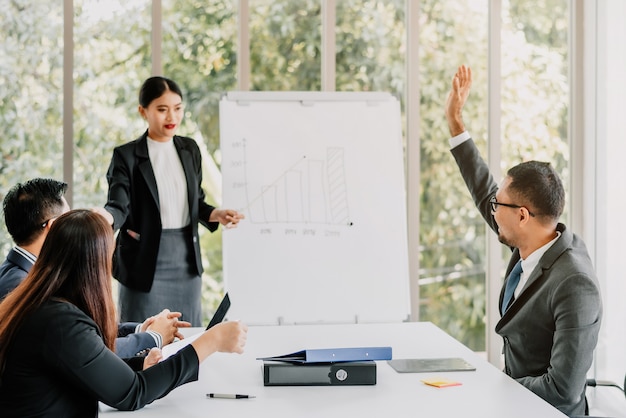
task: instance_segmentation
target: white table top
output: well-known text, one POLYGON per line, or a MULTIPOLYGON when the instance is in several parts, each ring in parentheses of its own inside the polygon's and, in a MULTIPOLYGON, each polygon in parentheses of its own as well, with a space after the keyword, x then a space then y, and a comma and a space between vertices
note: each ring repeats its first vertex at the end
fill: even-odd
POLYGON ((411 323, 331 325, 267 326, 250 327, 245 354, 241 355, 218 353, 211 356, 201 364, 199 381, 184 385, 139 411, 129 412, 114 411, 101 405, 103 415, 146 417, 164 417, 173 418, 219 416, 238 417, 380 417, 470 417, 493 418, 566 417, 560 412, 431 323, 425 322, 411 323), (417 358, 462 357, 476 367, 476 371, 433 373, 397 373, 384 361, 377 361, 377 384, 370 386, 323 386, 263 387, 262 362, 255 358, 291 353, 302 349, 348 347, 356 346, 392 346, 394 359, 417 358), (441 377, 461 382, 460 386, 440 388, 425 385, 420 379, 441 377), (206 394, 212 392, 256 395, 256 399, 207 399, 206 394))

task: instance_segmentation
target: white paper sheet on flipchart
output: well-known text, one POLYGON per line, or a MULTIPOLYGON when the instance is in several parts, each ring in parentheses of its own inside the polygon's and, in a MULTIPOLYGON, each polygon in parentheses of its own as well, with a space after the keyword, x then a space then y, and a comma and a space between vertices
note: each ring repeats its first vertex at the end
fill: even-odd
POLYGON ((409 288, 406 204, 400 109, 399 101, 389 94, 332 92, 248 92, 239 94, 230 93, 220 102, 220 123, 223 187, 223 206, 239 210, 247 216, 236 228, 222 232, 224 285, 236 302, 230 313, 247 323, 255 325, 330 322, 395 322, 406 320, 409 312, 409 288))

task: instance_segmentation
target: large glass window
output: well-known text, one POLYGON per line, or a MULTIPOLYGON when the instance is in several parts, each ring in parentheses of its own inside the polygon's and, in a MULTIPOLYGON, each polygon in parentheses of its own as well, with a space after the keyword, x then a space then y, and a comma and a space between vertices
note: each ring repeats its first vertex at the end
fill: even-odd
POLYGON ((74 2, 74 115, 73 208, 102 206, 106 203, 108 186, 106 175, 114 147, 138 137, 145 128, 137 112, 139 84, 151 73, 150 53, 151 9, 149 0, 109 0, 105 2, 100 0, 81 0, 74 2))
MULTIPOLYGON (((568 132, 569 90, 569 63, 568 46, 569 24, 569 2, 565 0, 542 0, 530 3, 522 0, 503 1, 502 16, 502 57, 501 61, 502 75, 502 113, 500 122, 503 140, 501 168, 504 175, 509 168, 523 161, 536 160, 550 162, 561 176, 566 192, 566 207, 560 222, 568 224, 569 178, 569 154, 570 148, 568 132), (537 10, 551 11, 538 15, 537 10)), ((511 254, 507 248, 503 246, 504 267, 511 254)))
POLYGON ((472 90, 464 111, 466 127, 485 156, 487 139, 487 87, 488 1, 448 1, 426 0, 421 2, 420 16, 419 55, 421 173, 420 218, 420 319, 433 322, 474 350, 485 351, 485 316, 486 308, 485 265, 486 261, 485 224, 475 208, 450 151, 448 140, 450 136, 444 114, 444 106, 456 68, 463 63, 472 68, 474 78, 472 90))
MULTIPOLYGON (((61 3, 40 0, 28 2, 5 2, 0 13, 0 86, 0 119, 4 131, 0 139, 0 199, 16 183, 26 181, 33 177, 48 177, 61 179, 63 175, 63 27, 63 8, 61 3)), ((2 224, 0 239, 0 253, 5 255, 12 244, 10 237, 2 224)))
POLYGON ((317 0, 250 0, 250 40, 251 90, 276 91, 314 91, 321 89, 321 2, 317 0))
MULTIPOLYGON (((219 100, 224 92, 236 89, 237 59, 237 0, 214 0, 206 2, 183 0, 165 0, 163 4, 163 43, 162 47, 163 75, 176 81, 184 92, 185 116, 178 134, 194 138, 198 144, 202 154, 203 168, 203 186, 209 203, 217 207, 221 206, 221 193, 222 183, 220 171, 219 128, 219 100)), ((203 283, 203 298, 204 316, 209 315, 215 310, 223 292, 221 227, 213 234, 201 226, 199 233, 204 268, 203 283)))
MULTIPOLYGON (((468 129, 483 155, 487 159, 487 141, 500 141, 502 172, 520 162, 531 159, 549 161, 557 168, 567 186, 569 156, 567 124, 568 104, 568 4, 567 0, 517 1, 503 1, 501 25, 501 104, 501 131, 501 138, 488 138, 488 91, 490 84, 487 68, 488 50, 488 2, 479 0, 449 2, 421 1, 420 20, 421 177, 420 272, 420 319, 432 321, 475 350, 485 350, 486 279, 486 234, 484 222, 474 207, 456 166, 449 152, 448 131, 442 113, 445 100, 455 68, 462 63, 472 67, 474 79, 472 91, 464 112, 464 119, 468 129), (537 16, 538 9, 551 11, 537 16)), ((511 253, 503 248, 503 256, 507 261, 511 253)), ((504 277, 490 277, 500 283, 504 277)))
MULTIPOLYGON (((532 2, 520 0, 503 1, 502 20, 502 107, 501 128, 503 137, 502 144, 502 172, 521 161, 538 160, 550 162, 560 174, 565 186, 569 185, 569 140, 568 136, 569 70, 568 38, 569 30, 569 0, 543 0, 532 2), (538 13, 541 9, 547 13, 538 13)), ((567 216, 562 221, 566 222, 567 216)))
POLYGON ((336 20, 336 91, 383 91, 397 94, 399 98, 404 98, 406 79, 406 40, 405 17, 405 0, 386 1, 354 0, 337 1, 336 20))
MULTIPOLYGON (((106 200, 107 185, 105 176, 113 147, 136 138, 147 128, 137 113, 137 94, 142 81, 152 74, 153 61, 162 62, 162 74, 179 82, 185 95, 186 115, 179 134, 195 138, 203 152, 204 186, 211 204, 221 205, 221 189, 218 106, 222 92, 237 89, 238 8, 240 4, 249 6, 250 84, 252 90, 321 90, 322 25, 320 0, 213 0, 202 2, 187 0, 161 0, 161 21, 153 22, 152 0, 82 0, 51 2, 9 2, 0 17, 0 72, 0 117, 6 130, 0 141, 0 187, 4 193, 12 184, 36 176, 63 177, 63 118, 73 118, 73 207, 101 206, 106 200), (63 25, 74 24, 73 115, 63 115, 63 25), (153 24, 162 29, 161 49, 151 48, 153 24), (74 22, 63 22, 63 3, 74 5, 74 22)), ((476 351, 485 350, 485 321, 487 280, 502 281, 502 277, 486 278, 486 227, 472 203, 450 152, 443 109, 453 73, 460 63, 472 66, 475 83, 464 115, 468 129, 486 158, 488 141, 497 141, 501 148, 501 170, 529 158, 551 161, 569 185, 569 146, 567 126, 569 88, 568 67, 569 2, 565 0, 501 0, 499 55, 501 74, 488 74, 489 0, 420 0, 419 5, 419 44, 420 186, 420 319, 433 322, 476 351), (500 87, 501 138, 488 138, 488 90, 494 86, 500 87)), ((405 99, 407 79, 414 76, 406 73, 406 0, 339 0, 335 2, 336 89, 340 91, 389 91, 405 99)), ((212 310, 222 290, 221 233, 203 231, 201 238, 205 268, 205 308, 212 310)), ((6 254, 11 241, 2 227, 1 248, 6 254)))

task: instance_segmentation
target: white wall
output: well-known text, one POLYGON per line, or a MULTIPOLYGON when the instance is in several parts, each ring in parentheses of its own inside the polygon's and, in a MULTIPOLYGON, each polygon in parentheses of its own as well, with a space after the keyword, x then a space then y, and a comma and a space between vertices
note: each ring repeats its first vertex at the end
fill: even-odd
MULTIPOLYGON (((596 195, 595 218, 588 221, 595 222, 595 245, 596 265, 602 288, 604 307, 603 324, 596 356, 595 374, 597 379, 613 380, 622 386, 626 372, 626 250, 626 122, 626 25, 626 2, 622 0, 597 0, 596 4, 596 49, 587 51, 587 59, 596 60, 597 78, 586 79, 586 83, 594 83, 596 87, 596 108, 589 110, 585 117, 595 126, 595 143, 596 147, 595 176, 596 195)), ((595 175, 591 169, 588 175, 595 175)))

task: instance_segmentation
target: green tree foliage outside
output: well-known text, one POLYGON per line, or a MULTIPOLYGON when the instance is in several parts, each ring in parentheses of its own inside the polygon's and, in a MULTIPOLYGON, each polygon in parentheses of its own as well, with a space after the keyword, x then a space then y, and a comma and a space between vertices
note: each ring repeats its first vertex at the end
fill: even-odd
MULTIPOLYGON (((62 178, 62 111, 63 107, 62 84, 63 54, 62 43, 63 28, 62 11, 57 4, 40 1, 38 5, 19 5, 26 2, 4 2, 0 20, 0 117, 4 127, 0 141, 0 198, 14 183, 35 175, 62 178)), ((11 246, 3 225, 1 250, 4 255, 11 246)))
MULTIPOLYGON (((432 321, 476 351, 485 349, 485 227, 470 199, 449 151, 443 108, 452 75, 459 64, 471 65, 476 80, 465 117, 468 128, 485 155, 487 147, 487 88, 488 2, 421 0, 419 15, 420 150, 421 154, 420 319, 432 321)), ((76 0, 74 23, 74 163, 74 207, 100 206, 106 201, 106 172, 113 147, 138 137, 146 127, 137 112, 137 96, 140 83, 151 74, 151 9, 149 0, 76 0)), ((0 20, 0 117, 6 132, 0 140, 0 198, 15 183, 37 176, 63 177, 63 2, 32 2, 9 1, 0 20)), ((552 161, 567 182, 569 156, 567 138, 568 69, 567 64, 568 2, 564 0, 503 1, 502 40, 502 170, 530 158, 552 161)), ((179 133, 196 138, 204 153, 204 186, 210 202, 221 205, 219 130, 219 100, 223 93, 237 88, 237 0, 164 0, 163 6, 163 74, 179 82, 185 94, 186 117, 179 133)), ((389 91, 401 98, 403 109, 406 99, 406 0, 340 0, 336 10, 336 88, 340 91, 389 91)), ((321 2, 317 0, 250 0, 251 89, 256 90, 319 90, 321 86, 321 2)), ((204 313, 210 316, 222 294, 221 233, 203 232, 201 238, 205 268, 204 313)), ((11 247, 10 239, 3 226, 0 231, 0 249, 3 255, 11 247)))

